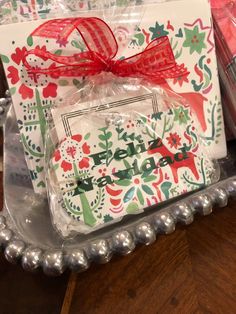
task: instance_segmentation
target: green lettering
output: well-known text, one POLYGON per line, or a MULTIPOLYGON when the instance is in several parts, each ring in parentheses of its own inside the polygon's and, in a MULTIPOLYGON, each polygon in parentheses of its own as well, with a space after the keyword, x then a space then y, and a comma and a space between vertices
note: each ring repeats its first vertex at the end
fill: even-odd
POLYGON ((120 180, 129 179, 133 178, 132 177, 132 174, 130 174, 130 171, 132 168, 129 169, 121 170, 117 172, 116 172, 112 174, 120 180))
POLYGON ((136 160, 135 159, 132 165, 132 168, 129 169, 135 171, 133 172, 133 176, 134 176, 138 175, 142 173, 139 168, 138 165, 138 161, 136 160))
POLYGON ((100 177, 97 181, 97 185, 100 189, 101 188, 107 185, 108 184, 112 184, 114 182, 111 178, 110 176, 103 176, 105 177, 100 177))
POLYGON ((106 158, 108 158, 112 156, 112 151, 110 150, 106 151, 102 151, 102 152, 90 155, 89 155, 92 159, 93 157, 94 165, 99 165, 105 162, 103 161, 106 161, 106 158))
POLYGON ((153 157, 149 157, 151 158, 146 159, 143 163, 141 167, 141 169, 144 173, 145 172, 151 171, 157 168, 156 163, 155 165, 155 161, 153 157))
POLYGON ((149 147, 148 150, 153 150, 163 146, 162 140, 159 138, 157 138, 157 139, 149 141, 148 142, 149 147))
POLYGON ((92 179, 95 177, 90 177, 88 178, 87 178, 83 180, 78 180, 77 183, 77 187, 75 188, 73 196, 75 196, 83 193, 86 192, 93 190, 93 186, 92 179))
POLYGON ((139 154, 144 152, 148 150, 146 148, 144 142, 142 142, 138 144, 135 146, 133 142, 132 142, 127 144, 128 148, 128 152, 129 156, 131 156, 139 154))
POLYGON ((173 163, 173 161, 170 156, 166 156, 162 158, 159 160, 159 164, 161 168, 162 167, 169 165, 173 163))
POLYGON ((180 147, 181 154, 180 152, 175 154, 174 157, 175 161, 179 162, 184 160, 188 158, 187 149, 186 147, 182 147, 181 149, 180 147))
POLYGON ((121 149, 117 150, 114 154, 114 159, 117 160, 121 160, 127 157, 128 155, 128 154, 127 150, 121 149))

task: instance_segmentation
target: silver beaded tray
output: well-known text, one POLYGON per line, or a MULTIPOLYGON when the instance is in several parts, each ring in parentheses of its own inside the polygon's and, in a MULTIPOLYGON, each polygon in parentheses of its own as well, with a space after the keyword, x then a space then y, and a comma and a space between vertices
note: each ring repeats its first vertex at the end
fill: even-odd
POLYGON ((234 158, 227 158, 221 162, 222 174, 221 181, 205 189, 171 202, 161 207, 151 209, 142 214, 127 217, 117 224, 104 228, 89 235, 79 235, 75 238, 63 241, 52 226, 47 200, 34 193, 26 165, 16 121, 13 110, 9 110, 4 129, 4 208, 0 215, 0 246, 4 251, 4 255, 9 262, 20 263, 25 270, 32 271, 42 268, 46 275, 61 275, 66 268, 79 272, 88 269, 91 262, 104 263, 108 262, 114 254, 126 255, 134 250, 137 244, 143 244, 148 245, 154 242, 157 234, 168 234, 174 232, 177 224, 181 223, 187 225, 193 222, 195 214, 207 215, 211 213, 214 206, 223 207, 227 205, 229 197, 236 198, 236 170, 234 158), (231 177, 227 178, 230 172, 231 177))

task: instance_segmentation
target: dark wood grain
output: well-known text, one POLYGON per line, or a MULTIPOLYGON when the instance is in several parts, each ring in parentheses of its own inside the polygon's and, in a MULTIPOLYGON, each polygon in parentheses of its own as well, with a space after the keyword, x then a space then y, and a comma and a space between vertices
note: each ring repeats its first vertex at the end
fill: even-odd
MULTIPOLYGON (((23 270, 20 265, 12 265, 7 262, 3 256, 3 253, 0 248, 0 314, 56 314, 60 313, 67 285, 69 274, 68 272, 57 278, 46 277, 42 272, 34 274, 29 273, 23 270)), ((2 174, 0 171, 0 208, 2 208, 3 195, 2 180, 2 174)), ((2 133, 0 130, 0 156, 2 156, 2 133)))
POLYGON ((3 66, 0 58, 0 99, 2 96, 3 98, 5 94, 5 90, 6 91, 8 87, 5 75, 3 68, 3 66))
POLYGON ((0 313, 5 314, 59 314, 62 305, 67 283, 68 274, 64 274, 63 276, 55 278, 47 277, 41 273, 35 274, 27 273, 18 265, 11 265, 4 259, 2 254, 0 254, 0 313))
POLYGON ((156 243, 149 247, 142 247, 127 257, 114 259, 108 264, 93 267, 89 272, 78 275, 75 289, 71 304, 67 312, 71 314, 78 313, 149 313, 177 313, 186 314, 193 313, 232 314, 236 313, 236 205, 232 203, 226 208, 218 210, 208 217, 199 217, 190 227, 178 229, 173 235, 159 237, 156 243))

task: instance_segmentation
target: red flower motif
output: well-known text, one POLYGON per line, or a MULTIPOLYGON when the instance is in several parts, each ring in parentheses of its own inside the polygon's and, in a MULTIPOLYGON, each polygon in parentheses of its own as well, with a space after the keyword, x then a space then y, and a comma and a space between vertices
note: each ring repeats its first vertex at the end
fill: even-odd
POLYGON ((15 54, 14 52, 11 56, 11 59, 18 65, 22 62, 23 58, 23 57, 25 54, 27 50, 26 47, 23 47, 21 50, 19 47, 15 49, 15 54))
POLYGON ((33 97, 33 90, 25 85, 26 84, 22 84, 19 89, 19 93, 21 94, 23 100, 24 99, 32 99, 33 97))
POLYGON ((181 88, 184 82, 188 83, 189 82, 188 77, 189 73, 188 75, 182 76, 175 78, 174 78, 173 82, 174 84, 178 83, 181 88))
POLYGON ((61 167, 64 171, 64 172, 73 170, 73 164, 77 164, 80 169, 89 168, 89 164, 90 160, 89 157, 83 155, 87 155, 90 154, 90 147, 86 142, 82 143, 81 142, 83 138, 80 134, 78 134, 64 139, 61 143, 59 149, 57 149, 54 153, 53 157, 55 162, 59 162, 61 167))
POLYGON ((79 142, 82 140, 82 136, 79 134, 75 135, 74 134, 71 138, 76 141, 79 142))
MULTIPOLYGON (((36 84, 36 88, 41 85, 42 87, 44 81, 43 79, 39 82, 39 74, 29 73, 27 75, 26 69, 22 65, 22 61, 24 56, 27 51, 26 47, 21 48, 17 47, 14 53, 12 53, 11 58, 15 65, 16 66, 12 65, 7 68, 8 71, 7 78, 10 79, 11 84, 14 85, 20 82, 19 86, 18 91, 22 98, 23 99, 32 99, 34 95, 34 87, 36 84)), ((42 88, 42 93, 45 99, 50 97, 54 98, 57 97, 57 85, 51 82, 46 86, 42 88)), ((39 49, 46 52, 46 47, 45 45, 41 47, 38 45, 34 48, 39 49)), ((41 59, 45 61, 48 59, 46 57, 41 59)), ((37 66, 34 67, 37 68, 37 66)))
MULTIPOLYGON (((51 78, 57 79, 61 76, 58 74, 58 71, 53 71, 55 72, 51 71, 53 72, 49 74, 51 78)), ((57 65, 55 64, 57 63, 52 63, 49 67, 50 71, 51 70, 55 69, 57 65)))
MULTIPOLYGON (((45 45, 41 47, 38 45, 34 48, 40 50, 40 51, 47 52, 46 46, 45 45)), ((41 56, 40 58, 45 61, 48 60, 48 57, 43 57, 41 56)))
POLYGON ((81 161, 79 163, 79 168, 81 169, 85 168, 89 168, 89 158, 87 157, 83 157, 81 161))
MULTIPOLYGON (((181 76, 178 77, 173 79, 173 84, 177 84, 178 83, 181 88, 184 82, 188 83, 189 82, 188 77, 190 73, 191 72, 187 72, 185 75, 181 76)), ((184 70, 188 70, 187 69, 184 64, 181 64, 181 68, 184 70)))
POLYGON ((16 84, 19 80, 18 70, 13 66, 10 66, 6 69, 9 71, 9 75, 8 73, 7 78, 10 78, 11 80, 11 84, 16 84))
POLYGON ((64 172, 72 170, 72 164, 68 162, 67 163, 64 159, 61 164, 61 166, 64 171, 64 172))
POLYGON ((54 83, 50 83, 44 88, 43 89, 43 96, 46 98, 53 97, 54 99, 57 95, 57 85, 54 83))
POLYGON ((90 147, 91 146, 87 145, 87 143, 84 143, 82 146, 83 153, 88 154, 90 153, 90 147))
POLYGON ((58 46, 60 47, 66 47, 67 43, 68 45, 68 40, 66 38, 58 37, 57 41, 55 42, 60 45, 58 46))
POLYGON ((59 150, 57 150, 54 152, 54 156, 53 156, 56 162, 60 160, 61 159, 61 155, 59 150))
POLYGON ((172 147, 170 148, 174 147, 176 150, 181 144, 181 139, 179 135, 175 132, 176 133, 170 133, 169 137, 165 138, 168 140, 168 144, 172 147))

